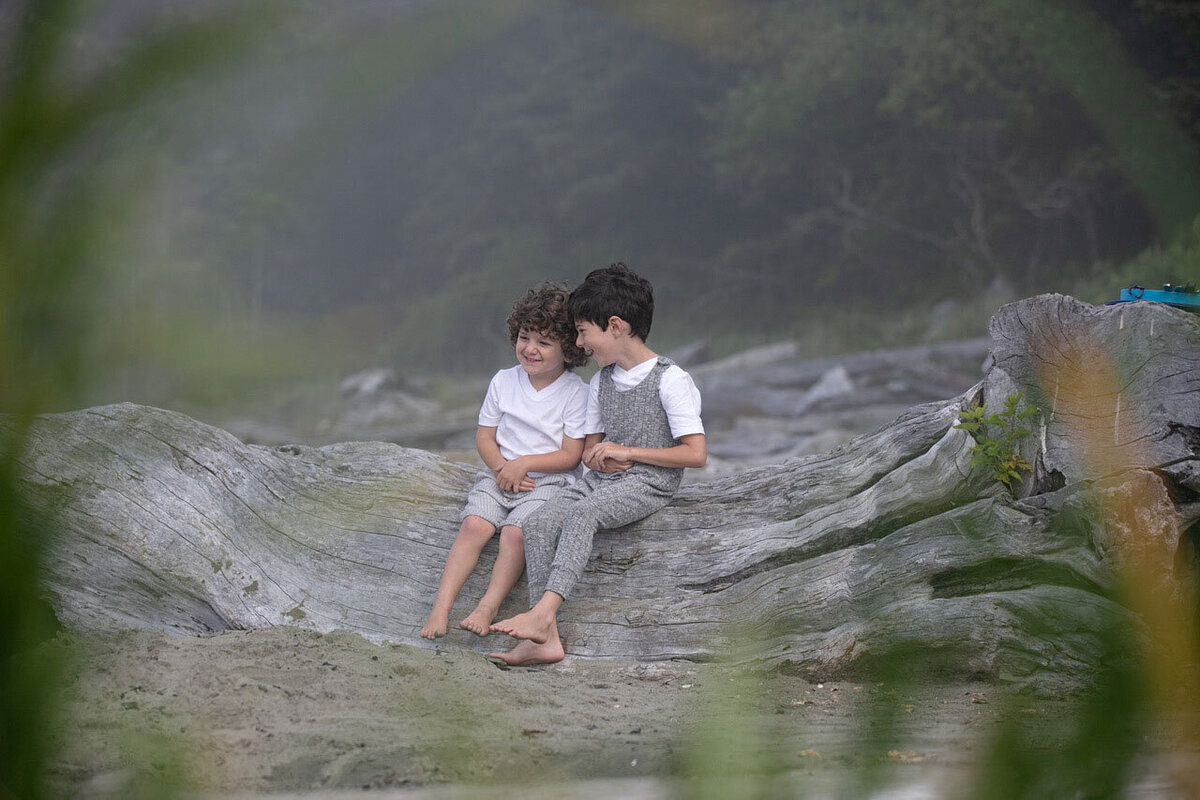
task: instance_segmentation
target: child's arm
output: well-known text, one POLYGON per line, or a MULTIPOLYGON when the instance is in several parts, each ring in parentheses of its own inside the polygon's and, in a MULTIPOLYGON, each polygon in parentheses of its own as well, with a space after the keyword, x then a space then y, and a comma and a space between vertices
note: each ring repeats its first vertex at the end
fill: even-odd
POLYGON ((507 476, 502 477, 502 471, 509 467, 512 462, 505 459, 499 448, 497 438, 497 427, 491 426, 478 426, 476 436, 476 447, 482 461, 496 476, 496 484, 504 491, 531 491, 534 487, 534 482, 526 476, 524 471, 515 476, 511 470, 507 476))
POLYGON ((497 486, 506 491, 531 491, 535 485, 533 479, 528 477, 528 472, 554 473, 572 471, 580 462, 584 446, 584 440, 563 436, 559 450, 548 453, 522 456, 502 464, 497 471, 497 486))
POLYGON ((486 467, 496 473, 506 462, 499 448, 497 438, 497 426, 481 426, 477 427, 476 438, 476 446, 478 454, 486 467))
POLYGON ((670 468, 699 468, 705 466, 707 459, 706 439, 704 434, 691 434, 680 437, 678 445, 666 448, 635 448, 608 441, 600 441, 586 451, 584 461, 590 468, 605 472, 614 472, 627 470, 633 463, 641 463, 670 468))
POLYGON ((598 446, 604 439, 605 433, 593 433, 585 436, 582 462, 590 469, 595 471, 610 472, 624 471, 633 465, 631 461, 621 466, 610 461, 604 470, 594 458, 598 446))

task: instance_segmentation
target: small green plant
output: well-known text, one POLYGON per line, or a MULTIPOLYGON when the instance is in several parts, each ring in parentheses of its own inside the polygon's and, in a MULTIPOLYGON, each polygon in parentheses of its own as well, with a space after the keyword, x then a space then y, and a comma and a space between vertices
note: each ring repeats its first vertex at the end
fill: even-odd
POLYGON ((1022 392, 1013 392, 1007 397, 1003 410, 989 414, 987 406, 982 404, 962 413, 956 428, 967 431, 976 442, 969 450, 972 455, 970 467, 984 466, 991 470, 994 478, 1014 493, 1024 473, 1032 472, 1032 465, 1018 454, 1016 447, 1017 442, 1031 432, 1020 424, 1038 412, 1034 405, 1018 410, 1022 397, 1022 392))

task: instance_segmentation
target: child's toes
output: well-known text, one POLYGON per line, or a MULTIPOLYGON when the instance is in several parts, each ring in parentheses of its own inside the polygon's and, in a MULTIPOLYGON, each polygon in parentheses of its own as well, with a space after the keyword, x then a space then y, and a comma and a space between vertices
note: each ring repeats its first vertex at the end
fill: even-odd
POLYGON ((490 631, 489 626, 490 618, 476 613, 473 613, 460 622, 460 627, 481 636, 486 636, 490 631))

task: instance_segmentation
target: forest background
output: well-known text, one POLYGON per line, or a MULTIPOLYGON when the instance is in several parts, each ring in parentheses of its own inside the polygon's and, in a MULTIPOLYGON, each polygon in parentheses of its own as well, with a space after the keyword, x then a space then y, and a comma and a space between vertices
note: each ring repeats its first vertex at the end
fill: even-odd
MULTIPOLYGON (((378 1, 268 5, 272 19, 172 77, 126 108, 103 114, 38 170, 23 197, 52 209, 86 183, 93 208, 111 208, 110 218, 91 225, 83 266, 24 292, 54 293, 48 302, 20 304, 50 318, 18 321, 17 339, 35 340, 47 330, 82 331, 72 390, 45 399, 60 408, 129 400, 193 412, 262 403, 383 363, 422 377, 485 375, 512 359, 501 323, 513 298, 541 279, 576 283, 590 269, 621 259, 653 279, 659 306, 652 343, 663 351, 704 338, 715 354, 781 338, 797 338, 812 356, 983 333, 987 317, 1003 300, 1055 290, 1103 303, 1126 285, 1195 281, 1200 241, 1200 9, 1172 0, 992 0, 560 2, 529 0, 378 1)), ((247 2, 83 3, 68 20, 49 84, 68 92, 119 68, 145 41, 246 7, 247 2)), ((0 11, 0 35, 15 42, 33 2, 0 11)), ((10 374, 37 369, 37 348, 28 348, 10 374)), ((14 50, 9 75, 25 67, 14 50)))
POLYGON ((55 670, 9 657, 52 635, 55 625, 42 603, 37 568, 55 523, 22 515, 19 460, 30 413, 128 400, 184 411, 208 421, 252 404, 269 413, 304 392, 325 392, 356 370, 390 363, 409 376, 484 376, 512 361, 502 322, 513 297, 545 278, 575 283, 590 269, 620 258, 655 281, 659 306, 651 344, 663 351, 704 339, 715 355, 779 338, 796 338, 812 356, 982 333, 987 317, 1005 299, 1056 290, 1101 303, 1127 285, 1196 281, 1200 248, 1200 7, 1185 0, 793 0, 575 0, 391 0, 255 2, 248 0, 20 0, 0 6, 0 412, 20 412, 0 440, 0 681, 0 787, 14 796, 36 797, 47 758, 55 670))

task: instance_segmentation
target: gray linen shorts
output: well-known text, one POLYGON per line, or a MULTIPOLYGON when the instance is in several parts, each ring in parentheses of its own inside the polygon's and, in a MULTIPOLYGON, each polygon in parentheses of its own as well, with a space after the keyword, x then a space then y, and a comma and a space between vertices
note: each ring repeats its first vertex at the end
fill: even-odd
POLYGON ((498 529, 503 526, 524 527, 525 520, 570 482, 567 475, 557 473, 535 477, 535 488, 529 492, 505 492, 497 486, 494 473, 482 470, 477 475, 475 483, 469 492, 466 504, 460 515, 460 521, 471 515, 480 517, 492 524, 498 529))

